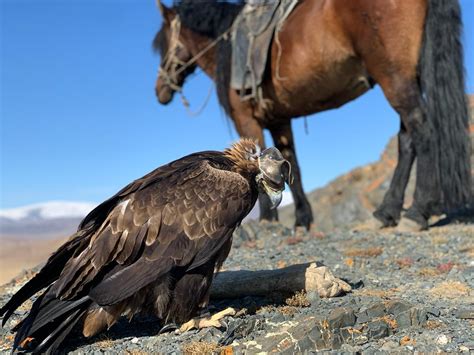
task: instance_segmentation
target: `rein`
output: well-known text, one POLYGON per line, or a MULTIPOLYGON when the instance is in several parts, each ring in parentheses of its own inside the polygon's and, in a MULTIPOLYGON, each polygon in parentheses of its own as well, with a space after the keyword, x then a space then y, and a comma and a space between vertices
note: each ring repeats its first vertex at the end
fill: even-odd
MULTIPOLYGON (((171 21, 171 32, 170 45, 166 55, 163 59, 163 64, 159 69, 158 77, 161 77, 171 89, 180 94, 183 105, 187 108, 189 108, 189 103, 183 94, 182 85, 178 85, 178 76, 194 64, 205 54, 222 40, 226 38, 233 27, 231 26, 214 40, 211 42, 195 55, 186 62, 181 61, 177 56, 178 49, 185 47, 179 38, 181 27, 181 22, 177 16, 171 21)), ((210 94, 209 92, 204 105, 207 104, 210 94)), ((202 111, 203 107, 202 106, 198 113, 202 111)))

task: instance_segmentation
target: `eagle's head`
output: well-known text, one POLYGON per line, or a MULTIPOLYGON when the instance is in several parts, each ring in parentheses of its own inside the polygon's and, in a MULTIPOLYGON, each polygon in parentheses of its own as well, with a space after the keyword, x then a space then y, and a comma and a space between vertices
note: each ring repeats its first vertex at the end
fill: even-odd
POLYGON ((276 208, 280 203, 282 199, 282 192, 285 187, 285 181, 289 184, 292 183, 291 165, 288 161, 284 159, 280 151, 273 146, 262 151, 258 159, 258 163, 260 172, 256 178, 257 183, 261 191, 262 191, 268 195, 270 199, 272 208, 276 208))
POLYGON ((273 208, 277 207, 281 201, 282 197, 282 192, 285 187, 285 181, 289 184, 292 182, 291 167, 290 163, 284 159, 281 153, 277 148, 273 147, 268 148, 262 151, 258 145, 254 140, 244 138, 235 143, 233 146, 225 151, 225 155, 233 161, 235 167, 235 171, 245 175, 250 175, 254 176, 260 192, 266 193, 269 197, 273 208))

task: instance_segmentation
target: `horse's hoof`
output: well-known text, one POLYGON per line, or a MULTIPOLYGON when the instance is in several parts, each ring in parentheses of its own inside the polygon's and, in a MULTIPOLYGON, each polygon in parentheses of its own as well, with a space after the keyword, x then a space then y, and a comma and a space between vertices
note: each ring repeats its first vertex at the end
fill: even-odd
POLYGON ((409 218, 405 217, 402 217, 395 230, 398 232, 405 232, 403 233, 410 232, 419 232, 427 229, 426 227, 409 218))

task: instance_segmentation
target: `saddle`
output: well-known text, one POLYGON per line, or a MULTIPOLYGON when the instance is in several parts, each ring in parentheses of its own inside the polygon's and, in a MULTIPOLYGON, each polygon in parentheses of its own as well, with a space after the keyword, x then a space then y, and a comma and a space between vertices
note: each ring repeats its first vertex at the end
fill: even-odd
POLYGON ((231 67, 231 78, 230 87, 240 92, 241 100, 255 99, 259 101, 262 99, 260 87, 263 77, 268 57, 271 42, 275 33, 281 30, 285 20, 297 4, 298 0, 248 0, 234 22, 231 35, 232 50, 231 67))

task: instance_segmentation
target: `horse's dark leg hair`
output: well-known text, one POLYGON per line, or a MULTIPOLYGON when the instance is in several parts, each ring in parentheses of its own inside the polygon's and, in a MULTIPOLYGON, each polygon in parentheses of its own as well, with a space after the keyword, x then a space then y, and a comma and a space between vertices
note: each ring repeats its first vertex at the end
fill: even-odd
POLYGON ((400 221, 400 214, 403 206, 405 190, 409 180, 411 168, 415 158, 415 152, 412 140, 402 120, 398 136, 398 161, 389 189, 386 193, 383 201, 380 207, 374 212, 374 216, 383 223, 383 227, 395 226, 400 221))
POLYGON ((286 123, 280 124, 269 128, 271 134, 275 145, 281 152, 286 160, 290 162, 294 179, 290 187, 293 196, 295 207, 295 227, 303 226, 309 229, 313 221, 313 216, 310 204, 309 203, 303 190, 301 175, 296 155, 291 125, 290 120, 286 123))
POLYGON ((436 167, 438 166, 438 155, 435 149, 436 145, 436 138, 435 129, 431 120, 427 120, 424 109, 419 86, 416 80, 404 80, 399 77, 395 84, 387 90, 382 86, 387 97, 394 108, 400 115, 402 121, 412 141, 417 159, 417 168, 416 183, 413 204, 404 216, 415 221, 424 229, 428 227, 428 218, 438 211, 441 197, 440 182, 436 167))

